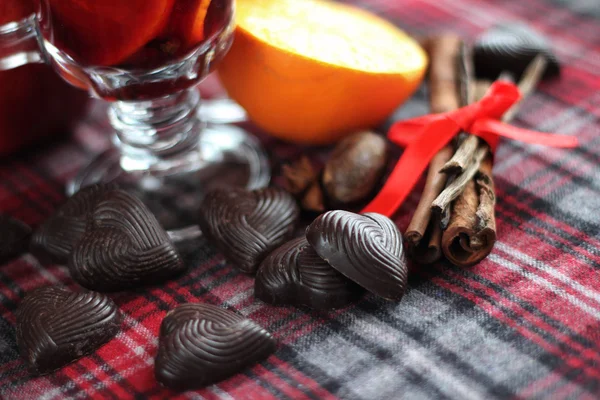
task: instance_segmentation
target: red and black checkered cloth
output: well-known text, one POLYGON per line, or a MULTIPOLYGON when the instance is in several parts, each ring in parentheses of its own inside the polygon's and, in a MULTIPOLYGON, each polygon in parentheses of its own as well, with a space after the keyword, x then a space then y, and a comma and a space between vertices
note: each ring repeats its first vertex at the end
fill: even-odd
MULTIPOLYGON (((62 266, 43 267, 29 254, 0 267, 0 397, 12 399, 121 398, 174 398, 178 395, 157 385, 152 373, 159 326, 167 311, 182 302, 204 302, 233 309, 271 331, 280 344, 276 353, 263 362, 223 382, 200 391, 181 394, 181 398, 337 398, 352 399, 441 398, 599 398, 600 392, 600 5, 599 0, 517 0, 503 1, 451 0, 365 0, 356 3, 393 21, 414 35, 452 30, 470 39, 497 22, 526 21, 551 39, 564 66, 561 80, 545 83, 525 102, 515 123, 521 126, 579 137, 582 146, 572 152, 505 141, 498 150, 495 167, 499 240, 492 255, 473 268, 460 269, 443 262, 420 270, 411 279, 409 292, 400 303, 386 302, 370 295, 347 309, 329 313, 266 305, 253 298, 253 280, 228 264, 205 241, 198 244, 189 273, 158 288, 141 289, 112 296, 126 316, 121 334, 99 351, 49 376, 33 379, 27 372, 15 345, 15 312, 23 296, 36 287, 58 284, 77 288, 62 266)), ((74 139, 45 150, 0 162, 0 210, 36 226, 65 200, 64 185, 107 141, 107 124, 100 106, 77 130, 74 139)), ((298 154, 302 150, 264 138, 275 165, 298 154)), ((400 228, 405 229, 419 196, 415 191, 396 217, 400 228)), ((421 93, 397 115, 410 116, 428 111, 421 93)))

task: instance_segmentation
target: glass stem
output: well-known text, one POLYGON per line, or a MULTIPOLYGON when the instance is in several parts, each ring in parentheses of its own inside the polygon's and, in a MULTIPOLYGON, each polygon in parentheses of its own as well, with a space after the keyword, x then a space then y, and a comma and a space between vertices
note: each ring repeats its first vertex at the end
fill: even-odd
POLYGON ((35 15, 29 17, 16 22, 0 25, 0 71, 9 70, 31 63, 42 63, 45 61, 42 55, 38 41, 39 35, 38 36, 37 25, 35 15))
POLYGON ((201 100, 199 92, 195 87, 188 90, 160 98, 142 101, 112 102, 109 112, 109 119, 116 132, 116 144, 119 148, 121 153, 121 167, 126 171, 146 170, 151 167, 155 170, 164 169, 166 174, 172 168, 189 161, 189 157, 198 156, 198 152, 190 151, 198 146, 198 139, 203 126, 198 114, 198 110, 201 100))

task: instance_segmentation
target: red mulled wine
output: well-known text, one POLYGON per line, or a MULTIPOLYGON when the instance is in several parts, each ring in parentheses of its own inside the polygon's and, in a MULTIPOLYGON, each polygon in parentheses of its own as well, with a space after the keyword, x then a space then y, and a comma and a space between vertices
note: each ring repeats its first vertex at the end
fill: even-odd
POLYGON ((45 41, 72 59, 71 66, 65 64, 55 65, 65 78, 73 84, 85 88, 93 86, 97 94, 108 99, 135 100, 165 95, 197 83, 208 71, 195 74, 183 74, 172 79, 141 80, 115 89, 96 84, 88 75, 86 68, 111 67, 135 73, 145 73, 177 62, 206 45, 215 44, 215 53, 198 51, 199 59, 195 64, 198 69, 211 68, 215 61, 227 50, 226 46, 216 46, 219 35, 229 27, 232 19, 232 0, 38 0, 40 28, 45 41), (209 53, 212 59, 205 63, 204 57, 209 53))

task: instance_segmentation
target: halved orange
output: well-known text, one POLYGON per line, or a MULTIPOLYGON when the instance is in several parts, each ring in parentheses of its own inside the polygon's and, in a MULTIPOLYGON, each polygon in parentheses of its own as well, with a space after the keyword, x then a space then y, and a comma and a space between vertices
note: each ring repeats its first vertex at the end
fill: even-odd
POLYGON ((389 22, 366 11, 348 5, 320 0, 237 0, 237 27, 233 47, 218 69, 220 77, 230 96, 244 107, 253 121, 260 127, 275 136, 295 142, 317 144, 330 143, 357 129, 372 127, 380 123, 411 95, 422 80, 427 64, 426 54, 415 41, 389 22))
POLYGON ((49 0, 50 14, 51 21, 43 21, 41 25, 51 23, 50 29, 59 46, 64 46, 66 51, 79 62, 88 65, 108 66, 117 65, 132 55, 160 33, 167 23, 175 0, 49 0))

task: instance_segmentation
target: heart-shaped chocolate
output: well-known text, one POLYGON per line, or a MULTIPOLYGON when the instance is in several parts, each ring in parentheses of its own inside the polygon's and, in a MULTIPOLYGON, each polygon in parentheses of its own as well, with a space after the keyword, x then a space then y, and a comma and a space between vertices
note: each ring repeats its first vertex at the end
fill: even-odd
POLYGON ((0 264, 2 264, 21 254, 26 252, 29 245, 29 240, 31 236, 31 228, 24 223, 11 217, 4 215, 0 215, 0 264))
POLYGON ((519 80, 526 68, 538 54, 543 54, 547 59, 548 63, 544 75, 546 79, 560 74, 560 65, 549 44, 543 36, 526 25, 519 23, 508 23, 496 26, 484 32, 482 36, 478 38, 474 45, 473 54, 476 73, 479 78, 494 80, 504 71, 512 72, 515 80, 519 80))
POLYGON ((408 269, 404 252, 401 233, 393 222, 385 216, 375 213, 368 213, 361 215, 345 211, 335 210, 321 215, 307 228, 306 237, 319 256, 329 263, 335 269, 372 293, 389 300, 400 300, 404 294, 407 282, 408 269))
POLYGON ((105 185, 99 184, 84 188, 75 194, 36 230, 32 238, 30 248, 32 254, 42 261, 60 264, 66 264, 74 247, 84 234, 88 218, 93 211, 94 207, 103 197, 107 193, 116 189, 115 185, 105 185))
POLYGON ((258 270, 255 282, 255 296, 268 303, 277 305, 286 304, 311 307, 317 309, 329 309, 342 307, 347 305, 358 298, 363 292, 362 288, 338 272, 319 256, 307 241, 304 236, 293 240, 283 245, 271 253, 262 263, 258 270))
POLYGON ((186 390, 197 389, 224 379, 266 358, 275 351, 275 341, 268 332, 250 320, 238 315, 231 311, 207 304, 183 304, 168 313, 161 325, 158 351, 155 363, 155 374, 158 381, 165 386, 178 390, 186 390))
POLYGON ((184 270, 185 266, 167 234, 147 207, 137 198, 122 190, 116 189, 104 193, 102 199, 94 205, 92 213, 88 215, 84 232, 70 256, 68 265, 72 276, 78 283, 87 288, 102 291, 113 291, 125 289, 144 284, 159 282, 184 270))
POLYGON ((229 261, 246 273, 254 273, 263 259, 272 251, 292 236, 299 216, 299 208, 291 195, 283 190, 275 188, 268 188, 251 191, 238 188, 218 188, 208 193, 202 203, 200 211, 199 224, 203 232, 229 261))
POLYGON ((17 310, 16 338, 21 355, 26 361, 31 372, 36 375, 48 373, 91 353, 112 339, 120 330, 121 317, 117 307, 113 301, 105 295, 95 292, 73 292, 65 288, 53 287, 46 287, 33 291, 27 295, 17 310))

